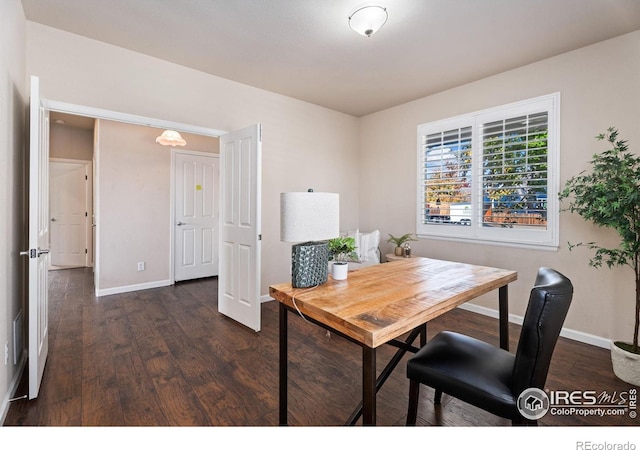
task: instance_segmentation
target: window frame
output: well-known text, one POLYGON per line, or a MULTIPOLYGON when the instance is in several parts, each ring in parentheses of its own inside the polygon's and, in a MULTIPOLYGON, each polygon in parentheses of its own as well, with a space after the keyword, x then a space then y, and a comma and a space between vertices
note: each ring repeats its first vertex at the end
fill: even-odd
POLYGON ((560 92, 555 93, 418 125, 417 134, 416 234, 420 238, 460 241, 506 246, 554 250, 559 247, 559 199, 558 201, 560 164, 560 129, 559 125, 560 111, 560 92), (483 150, 482 141, 482 125, 493 121, 504 120, 543 112, 548 113, 547 146, 547 229, 534 230, 530 229, 492 227, 482 226, 482 186, 483 182, 482 163, 483 150), (471 197, 472 219, 470 226, 434 223, 423 223, 425 213, 424 196, 424 136, 471 126, 471 154, 472 158, 471 179, 471 197))

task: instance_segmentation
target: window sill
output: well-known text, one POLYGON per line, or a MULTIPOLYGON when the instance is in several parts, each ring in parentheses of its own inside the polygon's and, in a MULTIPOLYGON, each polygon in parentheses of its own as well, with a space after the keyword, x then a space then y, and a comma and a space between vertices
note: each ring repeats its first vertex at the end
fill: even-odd
POLYGON ((514 248, 521 248, 531 250, 556 252, 559 248, 559 243, 540 243, 511 241, 499 241, 479 238, 477 237, 460 237, 425 234, 417 234, 418 239, 425 239, 455 242, 469 244, 489 245, 496 246, 514 248))

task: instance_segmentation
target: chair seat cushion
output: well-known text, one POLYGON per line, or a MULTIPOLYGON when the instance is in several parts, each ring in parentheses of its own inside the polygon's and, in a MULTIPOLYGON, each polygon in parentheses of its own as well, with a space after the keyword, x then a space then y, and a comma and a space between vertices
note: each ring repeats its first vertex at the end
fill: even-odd
POLYGON ((516 407, 516 399, 512 391, 512 378, 515 355, 487 343, 468 336, 448 331, 442 331, 408 361, 407 370, 408 378, 413 379, 501 417, 513 419, 520 416, 516 407))

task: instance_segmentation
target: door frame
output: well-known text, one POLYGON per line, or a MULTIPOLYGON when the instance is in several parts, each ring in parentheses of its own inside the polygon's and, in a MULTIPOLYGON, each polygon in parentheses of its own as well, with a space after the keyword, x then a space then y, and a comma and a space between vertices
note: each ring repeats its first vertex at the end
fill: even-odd
MULTIPOLYGON (((197 151, 182 149, 178 149, 172 146, 171 151, 171 162, 170 185, 170 243, 171 245, 169 259, 170 257, 170 283, 175 284, 175 243, 176 236, 174 223, 175 217, 175 206, 176 192, 175 185, 176 155, 180 154, 197 156, 214 157, 220 160, 220 153, 214 153, 197 151)), ((220 214, 218 214, 218 232, 219 232, 221 224, 220 214)), ((216 186, 216 191, 219 195, 220 180, 218 175, 218 186, 216 186)), ((220 252, 218 248, 218 261, 220 261, 220 252)), ((220 172, 220 167, 218 163, 218 169, 220 172)), ((219 209, 219 198, 217 204, 219 209)))
MULTIPOLYGON (((85 253, 85 262, 84 267, 92 267, 93 265, 94 247, 92 227, 93 207, 93 162, 89 160, 81 160, 65 158, 49 157, 49 164, 54 163, 82 164, 85 168, 85 174, 87 182, 85 186, 85 207, 87 214, 84 219, 85 237, 85 248, 87 249, 87 253, 85 253)), ((49 191, 49 196, 52 194, 49 191)))
MULTIPOLYGON (((219 137, 227 133, 227 131, 153 118, 69 103, 52 100, 43 99, 44 106, 51 112, 58 112, 131 124, 161 129, 171 129, 176 131, 214 137, 219 137)), ((94 185, 93 193, 94 197, 94 225, 96 223, 94 239, 94 288, 97 296, 100 292, 99 280, 100 268, 100 231, 99 204, 100 200, 99 183, 99 175, 96 171, 93 181, 94 185)), ((94 148, 94 171, 98 170, 100 157, 100 148, 94 148)), ((174 275, 173 270, 173 261, 171 260, 170 276, 173 284, 174 275)), ((174 257, 171 253, 170 258, 174 257)))

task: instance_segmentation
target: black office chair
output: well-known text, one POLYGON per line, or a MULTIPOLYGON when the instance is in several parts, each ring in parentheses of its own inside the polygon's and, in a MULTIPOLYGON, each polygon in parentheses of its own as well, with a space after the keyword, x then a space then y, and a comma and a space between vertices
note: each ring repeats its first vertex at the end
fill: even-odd
POLYGON ((443 392, 498 416, 510 419, 514 425, 535 425, 537 421, 524 418, 517 408, 518 397, 525 389, 533 387, 543 390, 554 349, 572 299, 573 289, 571 281, 561 274, 549 268, 539 269, 523 322, 517 352, 513 354, 477 339, 449 331, 440 332, 407 362, 407 376, 410 380, 409 406, 406 425, 416 425, 420 383, 435 388, 435 404, 439 404, 443 392))

